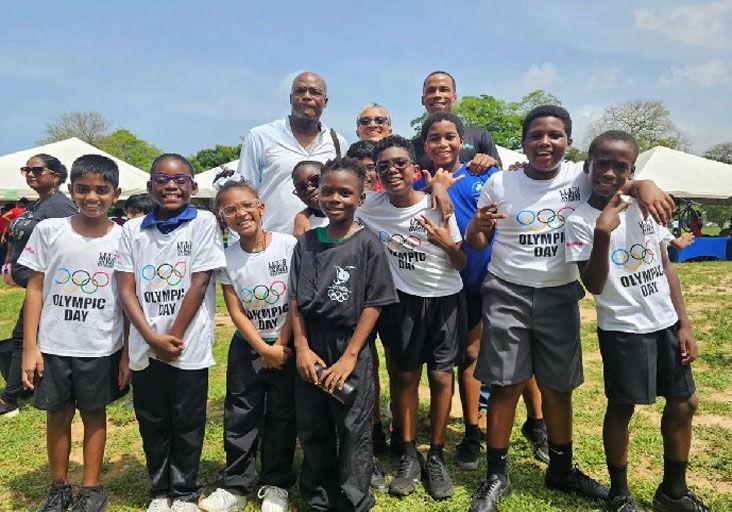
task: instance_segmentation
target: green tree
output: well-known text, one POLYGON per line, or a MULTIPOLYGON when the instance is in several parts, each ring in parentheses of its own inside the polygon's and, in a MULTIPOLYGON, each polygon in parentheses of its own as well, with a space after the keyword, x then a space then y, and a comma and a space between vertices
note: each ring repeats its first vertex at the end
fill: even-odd
POLYGON ((710 159, 728 164, 732 164, 732 142, 727 142, 712 146, 705 152, 704 157, 710 159))
POLYGON ((145 171, 149 171, 153 160, 163 152, 160 149, 146 142, 127 129, 120 128, 102 139, 95 145, 100 149, 128 163, 145 171))
POLYGON ((587 153, 575 147, 570 147, 566 153, 566 159, 573 162, 578 162, 586 160, 587 156, 587 153))
POLYGON ((213 148, 202 149, 190 157, 191 162, 194 166, 197 173, 205 171, 237 159, 240 155, 241 145, 233 146, 217 145, 213 148))
POLYGON ((46 124, 45 133, 45 137, 37 141, 38 144, 46 144, 61 141, 72 137, 76 137, 90 144, 97 146, 100 140, 105 137, 112 124, 99 112, 91 111, 84 112, 78 111, 61 113, 57 120, 46 124))

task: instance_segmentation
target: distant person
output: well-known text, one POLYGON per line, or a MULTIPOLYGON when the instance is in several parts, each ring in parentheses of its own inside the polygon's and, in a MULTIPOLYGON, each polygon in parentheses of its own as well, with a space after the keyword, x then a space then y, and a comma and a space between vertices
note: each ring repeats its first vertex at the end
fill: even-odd
POLYGON ((124 203, 124 207, 125 213, 128 219, 131 219, 146 215, 154 208, 155 204, 153 198, 147 193, 142 193, 129 196, 124 203))
POLYGON ((16 205, 10 208, 9 211, 3 213, 2 217, 7 220, 11 222, 15 220, 18 217, 27 209, 29 202, 27 198, 21 198, 16 204, 16 205))
POLYGON ((306 231, 319 226, 326 226, 328 223, 328 218, 322 211, 319 201, 319 184, 323 163, 316 161, 303 161, 297 163, 292 171, 293 193, 305 204, 305 208, 296 214, 294 222, 293 235, 295 238, 300 239, 306 231))
POLYGON ((305 160, 313 160, 324 162, 345 153, 348 144, 344 138, 321 124, 320 118, 328 102, 327 89, 324 79, 312 72, 307 71, 299 74, 293 81, 290 95, 291 113, 284 118, 251 129, 243 141, 238 169, 233 176, 245 180, 252 185, 263 202, 271 207, 263 224, 265 229, 292 234, 295 216, 303 207, 303 203, 291 193, 291 173, 296 163, 305 160))
POLYGON ((728 226, 720 231, 719 236, 723 237, 727 237, 732 236, 732 216, 729 221, 728 226))
POLYGON ((370 103, 363 108, 357 117, 356 133, 359 140, 367 140, 376 142, 392 134, 392 130, 390 114, 385 107, 377 103, 370 103))
POLYGON ((367 176, 364 186, 366 191, 384 191, 383 187, 379 181, 376 171, 372 153, 375 146, 375 142, 371 140, 360 140, 350 146, 346 154, 347 157, 356 159, 361 166, 366 170, 367 176))
POLYGON ((7 251, 6 236, 10 222, 8 219, 4 218, 4 215, 10 211, 12 207, 10 204, 4 204, 0 209, 0 262, 4 262, 7 251))

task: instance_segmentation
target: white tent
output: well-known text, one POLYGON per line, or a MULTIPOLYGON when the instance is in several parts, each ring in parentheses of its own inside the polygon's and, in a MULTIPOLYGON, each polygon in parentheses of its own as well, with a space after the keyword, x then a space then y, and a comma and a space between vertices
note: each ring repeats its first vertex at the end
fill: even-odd
POLYGON ((636 163, 636 178, 652 179, 660 188, 676 197, 718 200, 727 200, 732 199, 732 165, 725 164, 680 151, 658 146, 640 154, 636 163))
POLYGON ((502 147, 503 146, 496 145, 497 150, 502 162, 504 169, 508 169, 511 165, 517 162, 527 162, 528 160, 524 154, 517 151, 502 147))
POLYGON ((202 198, 212 198, 216 195, 216 190, 213 186, 213 181, 217 174, 221 172, 223 168, 234 171, 238 170, 239 159, 235 160, 200 173, 195 175, 195 180, 198 185, 198 191, 195 197, 202 198))
MULTIPOLYGON (((20 167, 24 166, 29 158, 40 153, 45 153, 57 158, 66 166, 69 171, 74 160, 79 157, 86 154, 99 154, 110 158, 115 161, 119 168, 120 174, 120 187, 122 191, 122 199, 134 194, 146 192, 146 184, 149 179, 149 174, 77 138, 73 137, 65 140, 28 149, 5 155, 0 156, 0 199, 7 200, 16 200, 23 196, 33 200, 37 195, 26 183, 19 171, 20 167)), ((65 183, 59 190, 67 194, 67 187, 65 183)))

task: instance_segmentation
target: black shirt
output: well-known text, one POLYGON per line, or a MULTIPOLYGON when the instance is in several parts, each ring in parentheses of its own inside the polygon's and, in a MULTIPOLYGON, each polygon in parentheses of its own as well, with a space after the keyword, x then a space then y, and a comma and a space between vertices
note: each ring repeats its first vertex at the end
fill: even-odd
MULTIPOLYGON (((474 126, 466 126, 463 141, 463 146, 460 153, 460 162, 467 162, 473 159, 475 155, 479 153, 489 155, 497 161, 497 166, 502 168, 502 163, 495 144, 490 135, 485 128, 474 126)), ((414 147, 419 167, 434 173, 433 163, 424 152, 423 141, 419 135, 412 140, 414 147)))

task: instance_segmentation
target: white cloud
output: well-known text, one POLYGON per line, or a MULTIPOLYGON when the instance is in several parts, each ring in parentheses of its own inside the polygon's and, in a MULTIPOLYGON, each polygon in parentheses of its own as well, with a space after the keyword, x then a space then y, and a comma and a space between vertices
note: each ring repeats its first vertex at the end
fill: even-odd
POLYGON ((720 60, 715 60, 704 63, 670 67, 672 68, 659 78, 659 83, 663 86, 669 87, 678 86, 695 86, 707 88, 712 88, 721 85, 732 83, 732 71, 726 63, 720 60))
POLYGON ((288 98, 292 87, 292 83, 297 76, 305 70, 299 70, 287 74, 281 78, 276 87, 277 95, 283 98, 288 98))
POLYGON ((554 64, 547 62, 540 65, 533 64, 523 75, 523 84, 528 90, 545 89, 550 85, 555 82, 558 76, 557 68, 554 64))
POLYGON ((635 10, 635 25, 640 29, 659 33, 672 40, 694 45, 698 45, 715 48, 725 48, 727 33, 729 32, 732 19, 732 0, 723 0, 704 4, 690 4, 667 10, 635 10))

